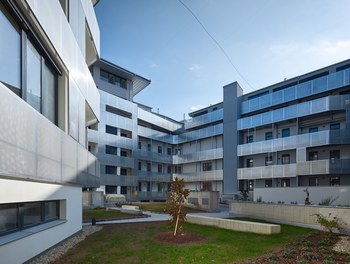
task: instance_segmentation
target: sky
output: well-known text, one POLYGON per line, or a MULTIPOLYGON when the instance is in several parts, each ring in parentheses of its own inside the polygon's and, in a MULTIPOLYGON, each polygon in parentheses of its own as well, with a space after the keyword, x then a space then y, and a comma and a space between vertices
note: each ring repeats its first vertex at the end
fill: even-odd
POLYGON ((223 100, 223 86, 238 81, 245 94, 279 82, 350 58, 350 0, 196 0, 181 0, 196 16, 215 41, 210 37, 194 17, 179 0, 100 0, 95 10, 101 33, 101 57, 143 77, 151 80, 151 84, 134 97, 134 101, 150 106, 154 111, 177 120, 182 120, 184 115, 188 119, 188 113, 219 102, 223 100), (233 66, 215 42, 220 45, 232 62, 233 66))

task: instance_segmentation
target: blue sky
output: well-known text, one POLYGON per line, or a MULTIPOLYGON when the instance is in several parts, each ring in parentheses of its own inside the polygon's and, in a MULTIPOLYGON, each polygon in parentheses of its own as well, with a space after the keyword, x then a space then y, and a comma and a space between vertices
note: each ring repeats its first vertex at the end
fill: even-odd
POLYGON ((183 6, 178 0, 101 0, 95 9, 101 32, 101 57, 151 80, 151 84, 134 98, 134 101, 151 106, 154 110, 180 121, 184 114, 201 108, 222 101, 223 86, 237 80, 246 93, 319 68, 350 58, 350 0, 196 0, 182 0, 196 15, 210 33, 221 45, 249 84, 244 81, 234 69, 225 56, 190 13, 183 6))

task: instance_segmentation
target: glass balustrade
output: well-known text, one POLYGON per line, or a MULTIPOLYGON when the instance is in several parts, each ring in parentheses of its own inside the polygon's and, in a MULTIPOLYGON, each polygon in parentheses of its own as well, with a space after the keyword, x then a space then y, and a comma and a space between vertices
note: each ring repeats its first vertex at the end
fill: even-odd
POLYGON ((189 119, 185 121, 184 126, 185 129, 189 129, 207 124, 218 121, 223 119, 223 108, 216 110, 200 116, 189 119))

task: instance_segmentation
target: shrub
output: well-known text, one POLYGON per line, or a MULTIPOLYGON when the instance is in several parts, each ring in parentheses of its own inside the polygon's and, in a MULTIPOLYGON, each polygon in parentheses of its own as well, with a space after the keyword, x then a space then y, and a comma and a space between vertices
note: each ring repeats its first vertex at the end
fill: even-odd
POLYGON ((334 198, 332 196, 328 196, 330 197, 327 197, 323 199, 320 201, 319 205, 328 206, 335 202, 339 197, 340 196, 338 196, 334 198))
POLYGON ((318 223, 327 231, 331 233, 333 233, 333 231, 337 231, 339 230, 341 225, 344 224, 346 225, 346 223, 336 216, 334 217, 331 216, 331 213, 329 213, 328 217, 326 217, 320 214, 315 214, 315 215, 317 218, 317 223, 318 223))
POLYGON ((263 202, 262 201, 262 198, 263 197, 259 196, 256 201, 259 203, 263 202))

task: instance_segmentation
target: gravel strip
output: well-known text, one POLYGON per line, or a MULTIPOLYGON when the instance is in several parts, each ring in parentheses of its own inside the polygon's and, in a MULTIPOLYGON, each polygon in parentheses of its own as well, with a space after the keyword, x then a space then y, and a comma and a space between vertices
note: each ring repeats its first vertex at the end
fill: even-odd
POLYGON ((73 247, 77 244, 82 241, 88 236, 102 229, 102 226, 98 226, 96 225, 94 226, 84 226, 81 232, 60 243, 47 251, 40 255, 36 258, 32 260, 29 264, 47 264, 52 262, 56 260, 66 253, 69 249, 73 247))
POLYGON ((341 236, 339 241, 337 242, 333 248, 334 251, 344 253, 350 253, 350 237, 348 236, 341 236))

